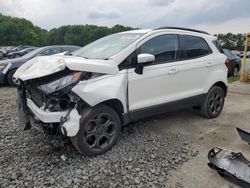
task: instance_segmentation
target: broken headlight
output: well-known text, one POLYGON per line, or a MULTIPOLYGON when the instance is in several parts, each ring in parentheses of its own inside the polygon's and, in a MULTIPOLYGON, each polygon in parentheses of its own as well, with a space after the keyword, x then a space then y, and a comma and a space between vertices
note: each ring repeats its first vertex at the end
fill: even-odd
POLYGON ((60 90, 77 82, 80 80, 82 73, 83 72, 72 72, 72 73, 68 75, 56 80, 49 83, 45 84, 39 86, 40 89, 47 94, 49 94, 60 90))

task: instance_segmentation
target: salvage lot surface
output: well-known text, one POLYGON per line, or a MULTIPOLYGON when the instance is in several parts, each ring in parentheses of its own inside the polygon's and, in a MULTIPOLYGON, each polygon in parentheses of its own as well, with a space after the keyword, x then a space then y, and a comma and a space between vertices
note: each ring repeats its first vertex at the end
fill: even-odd
POLYGON ((196 187, 204 187, 213 188, 220 187, 224 188, 231 187, 237 187, 221 177, 215 171, 208 168, 207 163, 207 154, 210 149, 216 146, 219 146, 236 152, 241 151, 244 155, 244 156, 250 160, 250 146, 240 139, 235 128, 238 127, 250 131, 250 84, 245 84, 235 83, 229 85, 229 92, 225 102, 225 107, 221 115, 217 119, 211 120, 206 120, 192 113, 186 111, 172 116, 164 120, 159 121, 154 127, 155 130, 162 133, 167 128, 173 133, 178 132, 184 135, 192 137, 194 148, 199 151, 198 156, 189 161, 179 168, 169 174, 169 183, 171 187, 175 187, 176 182, 189 188, 196 187), (164 122, 168 124, 167 127, 163 128, 164 122))
MULTIPOLYGON (((50 137, 40 134, 33 130, 22 132, 21 128, 18 124, 15 88, 0 87, 0 187, 18 186, 19 187, 38 187, 47 186, 60 187, 60 186, 71 187, 117 187, 160 187, 237 187, 223 179, 214 171, 207 167, 207 154, 210 149, 215 146, 219 146, 236 151, 242 151, 246 157, 250 156, 250 147, 240 139, 234 127, 239 127, 250 131, 250 85, 242 84, 231 84, 230 90, 226 99, 225 108, 221 116, 214 120, 207 120, 199 116, 197 112, 193 110, 185 110, 168 114, 163 116, 143 121, 127 126, 122 132, 121 136, 117 145, 110 151, 101 156, 94 158, 89 158, 79 155, 68 143, 64 148, 57 150, 49 144, 50 137), (61 159, 61 155, 65 156, 65 161, 61 159)), ((52 143, 58 143, 57 139, 53 138, 52 143)))

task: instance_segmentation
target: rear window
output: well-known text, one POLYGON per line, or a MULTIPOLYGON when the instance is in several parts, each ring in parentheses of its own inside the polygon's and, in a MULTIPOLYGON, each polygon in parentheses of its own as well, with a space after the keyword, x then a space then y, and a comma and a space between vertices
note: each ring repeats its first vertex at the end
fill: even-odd
POLYGON ((220 53, 223 53, 223 50, 219 41, 218 40, 214 40, 213 43, 220 53))
POLYGON ((183 57, 185 59, 190 59, 204 56, 209 54, 212 52, 206 41, 203 38, 194 36, 186 35, 182 35, 182 39, 183 57))
POLYGON ((234 55, 231 51, 227 49, 223 49, 224 54, 229 58, 227 59, 231 59, 229 60, 234 59, 234 55))
POLYGON ((77 50, 81 47, 77 47, 73 46, 71 47, 63 47, 63 51, 72 52, 77 50))

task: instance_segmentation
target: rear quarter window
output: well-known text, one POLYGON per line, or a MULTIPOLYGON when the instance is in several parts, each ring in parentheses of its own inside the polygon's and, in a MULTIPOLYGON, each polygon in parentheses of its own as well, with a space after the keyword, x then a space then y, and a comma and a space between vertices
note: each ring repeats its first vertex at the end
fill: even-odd
POLYGON ((219 41, 218 40, 214 40, 213 43, 220 53, 223 53, 223 50, 219 41))
POLYGON ((182 52, 182 58, 185 59, 191 59, 200 57, 208 55, 212 53, 212 51, 208 44, 207 43, 203 38, 189 35, 183 35, 181 36, 182 52))

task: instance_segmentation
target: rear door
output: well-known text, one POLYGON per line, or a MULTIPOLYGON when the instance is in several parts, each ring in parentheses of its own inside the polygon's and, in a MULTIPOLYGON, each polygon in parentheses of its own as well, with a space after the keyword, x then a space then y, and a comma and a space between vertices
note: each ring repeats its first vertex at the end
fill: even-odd
POLYGON ((179 49, 179 44, 178 35, 174 34, 159 34, 146 39, 145 39, 138 44, 137 51, 137 55, 145 53, 155 55, 155 62, 148 64, 144 65, 143 74, 138 74, 134 72, 134 68, 130 68, 128 71, 128 82, 129 110, 131 111, 151 107, 175 100, 178 96, 177 92, 181 90, 182 86, 178 82, 179 78, 178 74, 179 70, 178 71, 179 49))
POLYGON ((182 51, 181 59, 179 63, 179 72, 180 78, 179 76, 178 84, 182 87, 179 91, 179 98, 187 98, 200 95, 206 92, 207 86, 207 80, 212 73, 215 65, 213 59, 212 51, 205 39, 197 36, 187 35, 180 35, 180 43, 182 51))

